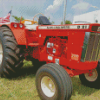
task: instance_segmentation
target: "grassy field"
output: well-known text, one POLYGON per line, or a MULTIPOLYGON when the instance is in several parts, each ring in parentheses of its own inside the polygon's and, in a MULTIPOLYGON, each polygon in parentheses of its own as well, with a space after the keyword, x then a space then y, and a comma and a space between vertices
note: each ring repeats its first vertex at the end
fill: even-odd
MULTIPOLYGON (((22 69, 21 71, 20 69, 19 76, 16 78, 10 79, 0 78, 0 100, 40 100, 40 99, 36 90, 35 83, 35 76, 34 67, 33 67, 31 62, 24 61, 24 65, 22 69)), ((100 100, 100 90, 96 89, 83 86, 80 81, 78 76, 76 76, 72 78, 73 86, 73 92, 72 96, 70 100, 100 100)))

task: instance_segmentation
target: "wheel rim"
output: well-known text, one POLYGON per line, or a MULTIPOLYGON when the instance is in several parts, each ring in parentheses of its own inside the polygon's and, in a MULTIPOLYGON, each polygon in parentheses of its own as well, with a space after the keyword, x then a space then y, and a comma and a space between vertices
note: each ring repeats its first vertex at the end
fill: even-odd
POLYGON ((3 56, 3 50, 1 40, 0 43, 0 67, 2 62, 3 56))
POLYGON ((44 94, 48 97, 53 97, 56 91, 56 89, 55 85, 53 81, 50 77, 46 76, 44 76, 41 80, 41 87, 44 94))
POLYGON ((95 69, 93 70, 92 71, 92 76, 89 76, 89 73, 86 73, 85 76, 87 80, 92 82, 96 80, 98 76, 97 70, 95 69))

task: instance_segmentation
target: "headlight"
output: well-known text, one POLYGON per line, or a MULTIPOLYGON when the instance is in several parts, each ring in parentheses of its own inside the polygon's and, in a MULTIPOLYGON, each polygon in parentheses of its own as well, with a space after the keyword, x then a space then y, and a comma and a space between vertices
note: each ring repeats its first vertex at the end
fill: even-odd
POLYGON ((24 26, 21 24, 18 26, 21 28, 24 26))
POLYGON ((17 24, 14 24, 14 28, 18 27, 17 26, 17 24))

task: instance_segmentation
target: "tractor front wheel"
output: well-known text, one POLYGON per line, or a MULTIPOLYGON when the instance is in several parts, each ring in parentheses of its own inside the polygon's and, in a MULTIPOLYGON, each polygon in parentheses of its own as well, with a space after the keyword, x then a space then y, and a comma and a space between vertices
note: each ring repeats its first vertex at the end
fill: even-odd
POLYGON ((89 75, 89 73, 87 73, 79 75, 79 77, 83 85, 93 88, 100 89, 100 62, 98 62, 98 64, 97 68, 92 70, 92 75, 89 75))
POLYGON ((72 85, 71 80, 69 76, 66 71, 64 71, 62 67, 56 64, 50 63, 51 64, 46 64, 44 65, 37 71, 36 76, 36 84, 37 90, 41 99, 44 100, 69 100, 71 96, 72 92, 72 85))

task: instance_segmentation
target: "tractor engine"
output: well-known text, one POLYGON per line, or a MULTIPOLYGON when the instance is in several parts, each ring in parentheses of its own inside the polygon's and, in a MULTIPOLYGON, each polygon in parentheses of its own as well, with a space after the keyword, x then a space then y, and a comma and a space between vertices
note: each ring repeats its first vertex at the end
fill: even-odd
POLYGON ((67 45, 68 41, 68 37, 66 36, 62 37, 64 36, 50 37, 50 36, 46 38, 46 43, 45 41, 44 46, 40 46, 33 48, 33 58, 38 59, 40 60, 38 61, 46 61, 48 64, 48 62, 52 62, 59 63, 60 58, 66 58, 67 60, 67 47, 68 49, 67 45))
POLYGON ((62 56, 66 56, 67 58, 67 43, 68 41, 67 37, 51 37, 53 38, 49 38, 49 39, 46 43, 46 45, 47 53, 55 56, 61 57, 62 56))

